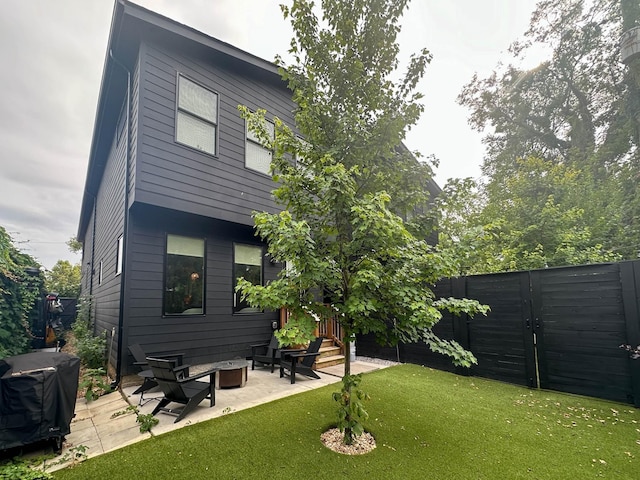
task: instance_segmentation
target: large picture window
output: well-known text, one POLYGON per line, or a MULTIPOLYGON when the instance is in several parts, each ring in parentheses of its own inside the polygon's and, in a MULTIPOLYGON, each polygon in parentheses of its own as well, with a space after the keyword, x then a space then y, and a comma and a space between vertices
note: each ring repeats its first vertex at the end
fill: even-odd
POLYGON ((205 244, 204 239, 187 237, 175 235, 167 235, 167 242, 165 278, 164 315, 187 314, 204 314, 204 286, 205 244))
MULTIPOLYGON (((272 151, 264 147, 256 135, 247 128, 246 131, 246 141, 245 164, 246 167, 268 175, 270 174, 270 170, 272 155, 272 151)), ((271 138, 273 139, 275 134, 275 127, 273 123, 269 121, 266 121, 266 128, 271 138)))
MULTIPOLYGON (((261 247, 248 245, 234 244, 234 273, 235 285, 237 285, 237 280, 241 277, 255 285, 263 285, 263 279, 262 264, 263 250, 261 247)), ((236 313, 244 313, 259 312, 258 309, 250 307, 246 301, 241 301, 241 293, 234 290, 234 300, 233 311, 236 313)))
POLYGON ((215 155, 216 151, 217 121, 218 111, 218 95, 211 91, 189 80, 182 76, 178 76, 177 112, 176 119, 176 141, 210 154, 215 155))

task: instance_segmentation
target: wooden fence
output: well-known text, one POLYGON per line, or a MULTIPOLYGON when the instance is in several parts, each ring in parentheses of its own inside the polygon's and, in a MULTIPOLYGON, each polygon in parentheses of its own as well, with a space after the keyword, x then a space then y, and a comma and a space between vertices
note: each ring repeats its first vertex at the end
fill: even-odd
POLYGON ((640 345, 640 261, 613 263, 465 277, 441 281, 435 289, 438 296, 466 297, 490 305, 491 311, 487 317, 477 316, 473 320, 446 315, 433 330, 442 338, 454 339, 476 356, 478 364, 469 369, 456 369, 447 357, 431 352, 424 343, 402 344, 395 348, 379 347, 371 336, 359 336, 356 341, 357 355, 373 356, 494 379, 521 385, 603 398, 640 406, 640 360, 630 360, 628 353, 618 347, 622 344, 640 345))

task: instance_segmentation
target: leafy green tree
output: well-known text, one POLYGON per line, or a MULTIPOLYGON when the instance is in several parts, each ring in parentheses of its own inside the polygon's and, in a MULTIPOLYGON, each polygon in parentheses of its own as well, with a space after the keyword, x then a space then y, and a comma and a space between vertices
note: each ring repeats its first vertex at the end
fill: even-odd
MULTIPOLYGON (((638 12, 637 2, 613 0, 559 0, 541 0, 535 9, 529 28, 522 39, 511 45, 512 62, 500 66, 486 78, 474 77, 459 96, 459 102, 471 110, 470 122, 473 127, 486 132, 487 155, 483 164, 483 172, 487 178, 487 188, 494 191, 499 189, 524 166, 516 159, 537 158, 572 169, 576 176, 576 193, 572 207, 583 211, 582 218, 588 225, 594 247, 597 243, 627 258, 635 258, 640 240, 640 198, 635 187, 640 171, 638 124, 638 83, 631 69, 619 62, 619 40, 622 33, 625 10, 638 12), (550 52, 549 59, 532 69, 523 69, 519 65, 529 52, 540 47, 550 52)), ((638 24, 636 18, 627 24, 638 24)))
POLYGON ((72 236, 66 243, 69 249, 72 253, 81 253, 83 248, 83 244, 74 236, 72 236))
POLYGON ((81 287, 81 268, 80 264, 72 264, 67 260, 58 260, 51 270, 45 273, 45 285, 48 292, 54 292, 63 297, 79 298, 81 287))
POLYGON ((11 238, 4 228, 0 226, 0 358, 16 355, 28 351, 31 337, 30 325, 37 313, 36 305, 37 300, 42 294, 43 280, 39 269, 40 265, 31 257, 16 249, 11 238))
POLYGON ((366 413, 360 401, 367 397, 358 390, 359 378, 350 374, 349 342, 359 333, 374 333, 381 344, 424 340, 435 350, 452 356, 454 363, 468 366, 476 360, 457 343, 439 339, 432 331, 443 310, 473 314, 487 308, 466 299, 437 299, 430 287, 439 279, 457 272, 455 260, 413 234, 398 214, 411 214, 427 200, 425 185, 430 171, 427 165, 420 164, 400 145, 407 129, 415 123, 422 110, 415 88, 430 58, 426 50, 411 58, 406 74, 397 84, 391 80, 397 68, 399 19, 408 2, 391 0, 326 0, 322 2, 322 27, 308 0, 294 0, 290 8, 282 6, 285 18, 289 17, 295 34, 290 47, 295 63, 286 66, 279 58, 284 78, 288 81, 297 105, 296 124, 304 140, 276 117, 274 141, 266 133, 262 111, 253 113, 241 107, 249 126, 274 152, 272 163, 273 175, 279 186, 273 193, 284 210, 278 214, 254 213, 257 233, 269 243, 269 253, 276 261, 288 263, 276 280, 263 287, 240 279, 237 287, 252 306, 268 309, 287 308, 291 316, 278 337, 285 343, 310 340, 317 318, 337 318, 347 343, 343 392, 338 396, 340 425, 349 444, 362 432, 366 413))
POLYGON ((570 167, 533 157, 517 160, 517 172, 513 174, 501 185, 478 186, 472 179, 450 181, 443 190, 442 196, 437 201, 442 217, 440 223, 440 243, 456 250, 464 269, 460 273, 483 273, 531 269, 620 260, 620 255, 598 243, 592 234, 591 225, 596 222, 585 217, 585 211, 577 206, 581 187, 578 171, 570 167))

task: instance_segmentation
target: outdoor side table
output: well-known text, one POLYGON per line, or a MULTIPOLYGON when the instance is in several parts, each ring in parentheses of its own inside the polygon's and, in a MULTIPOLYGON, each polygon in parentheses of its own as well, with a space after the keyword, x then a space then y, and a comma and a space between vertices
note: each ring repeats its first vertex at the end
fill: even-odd
POLYGON ((215 386, 218 389, 223 388, 244 387, 247 380, 247 368, 249 364, 248 360, 238 359, 230 360, 217 362, 212 365, 212 369, 219 369, 216 375, 215 386))

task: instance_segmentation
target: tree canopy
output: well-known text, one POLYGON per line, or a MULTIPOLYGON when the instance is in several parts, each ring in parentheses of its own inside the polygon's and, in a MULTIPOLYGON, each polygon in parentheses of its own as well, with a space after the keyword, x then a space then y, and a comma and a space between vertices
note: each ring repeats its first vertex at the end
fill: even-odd
POLYGON ((290 313, 289 321, 277 334, 284 344, 308 341, 316 325, 315 318, 336 318, 342 328, 347 346, 341 424, 348 442, 361 432, 357 419, 364 411, 351 390, 359 383, 350 376, 349 342, 359 333, 374 333, 381 343, 393 345, 400 341, 425 341, 435 350, 451 355, 455 363, 466 366, 476 360, 456 343, 439 339, 432 331, 443 310, 472 314, 487 308, 467 299, 438 299, 430 288, 437 280, 458 271, 454 257, 442 252, 417 235, 418 211, 428 200, 426 185, 432 170, 401 145, 407 129, 414 125, 423 109, 416 86, 431 58, 426 48, 411 57, 400 81, 391 80, 399 66, 396 38, 407 1, 385 0, 323 0, 321 21, 317 16, 310 0, 294 0, 291 7, 282 7, 285 18, 290 18, 294 33, 290 51, 294 60, 290 66, 278 59, 283 77, 287 80, 297 106, 295 130, 275 118, 275 140, 271 140, 264 126, 264 113, 241 108, 249 126, 274 152, 272 163, 273 178, 279 183, 273 194, 283 209, 279 214, 254 213, 257 234, 267 241, 271 258, 286 265, 277 279, 262 287, 240 279, 237 286, 252 306, 268 309, 286 308, 290 313), (403 217, 413 219, 405 224, 403 217))
POLYGON ((81 268, 80 264, 72 264, 67 260, 58 260, 51 270, 45 273, 45 283, 47 291, 57 293, 63 297, 79 298, 81 287, 81 268))
POLYGON ((475 77, 463 88, 458 101, 470 109, 470 125, 485 134, 487 152, 483 164, 484 180, 479 184, 485 207, 470 228, 483 228, 483 236, 492 242, 501 262, 483 267, 491 272, 494 268, 519 269, 637 257, 640 243, 640 199, 636 186, 640 174, 639 131, 640 76, 634 76, 640 65, 625 65, 620 62, 619 40, 624 30, 638 24, 638 3, 626 0, 541 0, 537 5, 525 36, 510 46, 511 61, 500 65, 486 78, 475 77), (540 47, 549 53, 548 59, 533 68, 525 69, 520 66, 530 51, 540 47))

